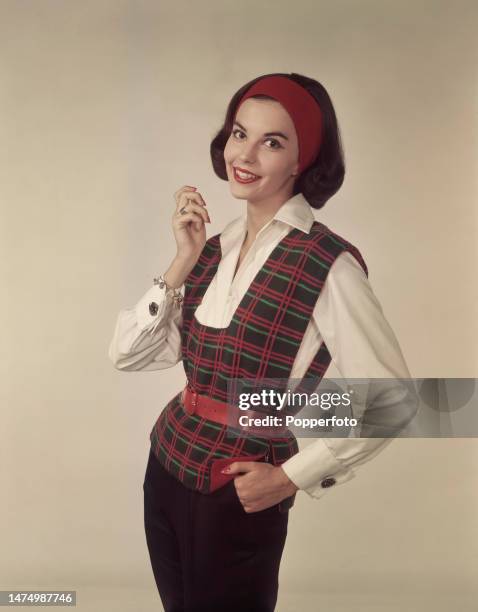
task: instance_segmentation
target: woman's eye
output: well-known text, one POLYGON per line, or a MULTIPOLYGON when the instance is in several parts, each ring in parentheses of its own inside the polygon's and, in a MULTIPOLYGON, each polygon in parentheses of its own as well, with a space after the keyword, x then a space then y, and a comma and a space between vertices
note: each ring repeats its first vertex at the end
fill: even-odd
POLYGON ((282 145, 277 140, 273 139, 267 139, 266 143, 267 142, 275 143, 274 144, 274 146, 269 148, 282 148, 282 145))
MULTIPOLYGON (((264 141, 272 143, 272 146, 269 146, 266 148, 277 149, 283 148, 279 141, 275 139, 271 138, 269 138, 264 141)), ((243 140, 243 135, 245 138, 245 134, 239 129, 237 128, 232 131, 233 136, 237 139, 239 140, 243 140)))

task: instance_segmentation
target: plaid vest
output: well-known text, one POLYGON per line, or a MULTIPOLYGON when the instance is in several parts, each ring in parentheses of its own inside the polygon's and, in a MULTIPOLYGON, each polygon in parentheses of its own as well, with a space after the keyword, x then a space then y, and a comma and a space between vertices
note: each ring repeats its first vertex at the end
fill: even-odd
MULTIPOLYGON (((241 300, 227 328, 214 328, 199 323, 194 314, 216 272, 222 256, 219 234, 208 239, 196 264, 185 281, 182 330, 182 360, 188 382, 195 391, 221 401, 227 401, 227 380, 233 378, 264 379, 288 379, 303 337, 331 265, 344 250, 353 254, 368 275, 367 267, 357 248, 319 222, 314 221, 309 234, 294 227, 274 248, 241 300)), ((226 426, 185 412, 180 392, 168 402, 151 431, 150 438, 152 450, 164 468, 187 487, 205 493, 210 493, 211 469, 215 461, 231 457, 269 455, 272 463, 278 466, 298 452, 297 440, 293 434, 285 438, 270 439, 261 437, 231 435, 226 426)), ((313 379, 315 389, 330 364, 331 356, 323 341, 300 382, 313 379)))

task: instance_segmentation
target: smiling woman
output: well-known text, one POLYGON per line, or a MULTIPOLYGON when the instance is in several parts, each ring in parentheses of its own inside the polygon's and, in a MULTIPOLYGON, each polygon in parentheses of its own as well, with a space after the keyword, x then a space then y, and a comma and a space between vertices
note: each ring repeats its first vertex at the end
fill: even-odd
POLYGON ((224 159, 232 193, 236 197, 247 197, 249 202, 261 201, 271 197, 276 198, 278 194, 287 199, 292 192, 293 186, 299 167, 299 150, 298 141, 292 119, 282 105, 275 100, 250 98, 242 102, 233 124, 240 127, 233 129, 224 149, 224 159), (273 126, 280 131, 272 131, 273 126), (270 134, 278 135, 272 138, 270 134))
MULTIPOLYGON (((259 145, 259 138, 263 149, 268 149, 270 154, 276 153, 290 162, 301 154, 300 166, 297 173, 290 167, 293 180, 288 182, 292 185, 292 195, 302 193, 312 208, 320 208, 338 191, 344 180, 345 166, 336 114, 330 97, 325 88, 316 80, 295 73, 289 74, 276 73, 266 76, 273 87, 268 94, 260 93, 263 77, 252 80, 237 91, 230 101, 223 125, 211 143, 210 151, 214 170, 221 179, 230 181, 234 179, 233 171, 235 167, 255 173, 251 163, 234 162, 232 155, 236 149, 234 142, 245 142, 253 153, 257 152, 254 147, 259 145), (270 130, 266 130, 268 122, 274 127, 270 130), (276 100, 279 87, 281 101, 276 100), (284 92, 285 77, 289 81, 284 92), (301 150, 297 149, 299 138, 301 142, 301 150), (264 125, 265 114, 268 120, 264 125), (268 106, 265 110, 264 103, 268 106)), ((257 167, 257 174, 261 174, 257 167)))
MULTIPOLYGON (((221 233, 207 239, 205 228, 209 218, 204 199, 194 186, 184 186, 175 193, 176 206, 171 220, 178 253, 166 272, 132 309, 124 309, 119 315, 109 353, 117 369, 142 371, 169 368, 182 361, 188 384, 163 408, 150 433, 151 449, 144 482, 144 515, 146 538, 156 583, 166 612, 182 610, 216 612, 273 612, 277 601, 279 568, 287 533, 289 513, 299 488, 315 498, 355 476, 352 467, 376 455, 387 441, 380 438, 319 440, 300 452, 295 435, 277 422, 271 423, 274 435, 260 431, 245 434, 255 423, 232 427, 230 423, 238 423, 241 413, 229 390, 236 379, 250 379, 259 391, 262 381, 278 381, 277 390, 286 390, 290 379, 320 383, 332 359, 344 378, 410 377, 395 338, 368 283, 366 263, 356 247, 313 217, 312 208, 319 209, 340 188, 344 177, 344 164, 335 112, 327 92, 319 82, 301 75, 273 74, 255 79, 240 89, 229 103, 224 124, 210 145, 215 174, 228 182, 232 196, 245 202, 246 214, 230 222, 221 233), (177 295, 184 285, 184 300, 177 295)), ((367 395, 370 402, 376 401, 373 386, 367 395)))

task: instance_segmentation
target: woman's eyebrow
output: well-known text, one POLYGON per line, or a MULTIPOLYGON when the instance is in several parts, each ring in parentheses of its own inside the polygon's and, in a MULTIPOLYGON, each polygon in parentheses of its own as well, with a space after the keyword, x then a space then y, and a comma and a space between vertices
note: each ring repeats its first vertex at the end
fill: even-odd
MULTIPOLYGON (((284 133, 280 132, 269 132, 264 134, 264 136, 270 137, 271 136, 278 136, 284 138, 285 140, 289 140, 287 136, 284 133)), ((241 125, 238 121, 234 121, 235 126, 236 125, 245 132, 247 132, 246 128, 241 125)))

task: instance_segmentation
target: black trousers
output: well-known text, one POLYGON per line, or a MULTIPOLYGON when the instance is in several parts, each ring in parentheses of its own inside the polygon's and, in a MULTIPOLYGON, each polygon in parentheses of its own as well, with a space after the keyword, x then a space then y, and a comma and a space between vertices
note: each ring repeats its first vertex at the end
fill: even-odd
POLYGON ((289 512, 279 512, 278 504, 258 512, 246 513, 237 495, 233 479, 226 485, 207 495, 188 489, 164 469, 151 450, 144 480, 144 519, 146 539, 155 580, 165 612, 273 612, 277 599, 279 566, 286 538, 289 512))

